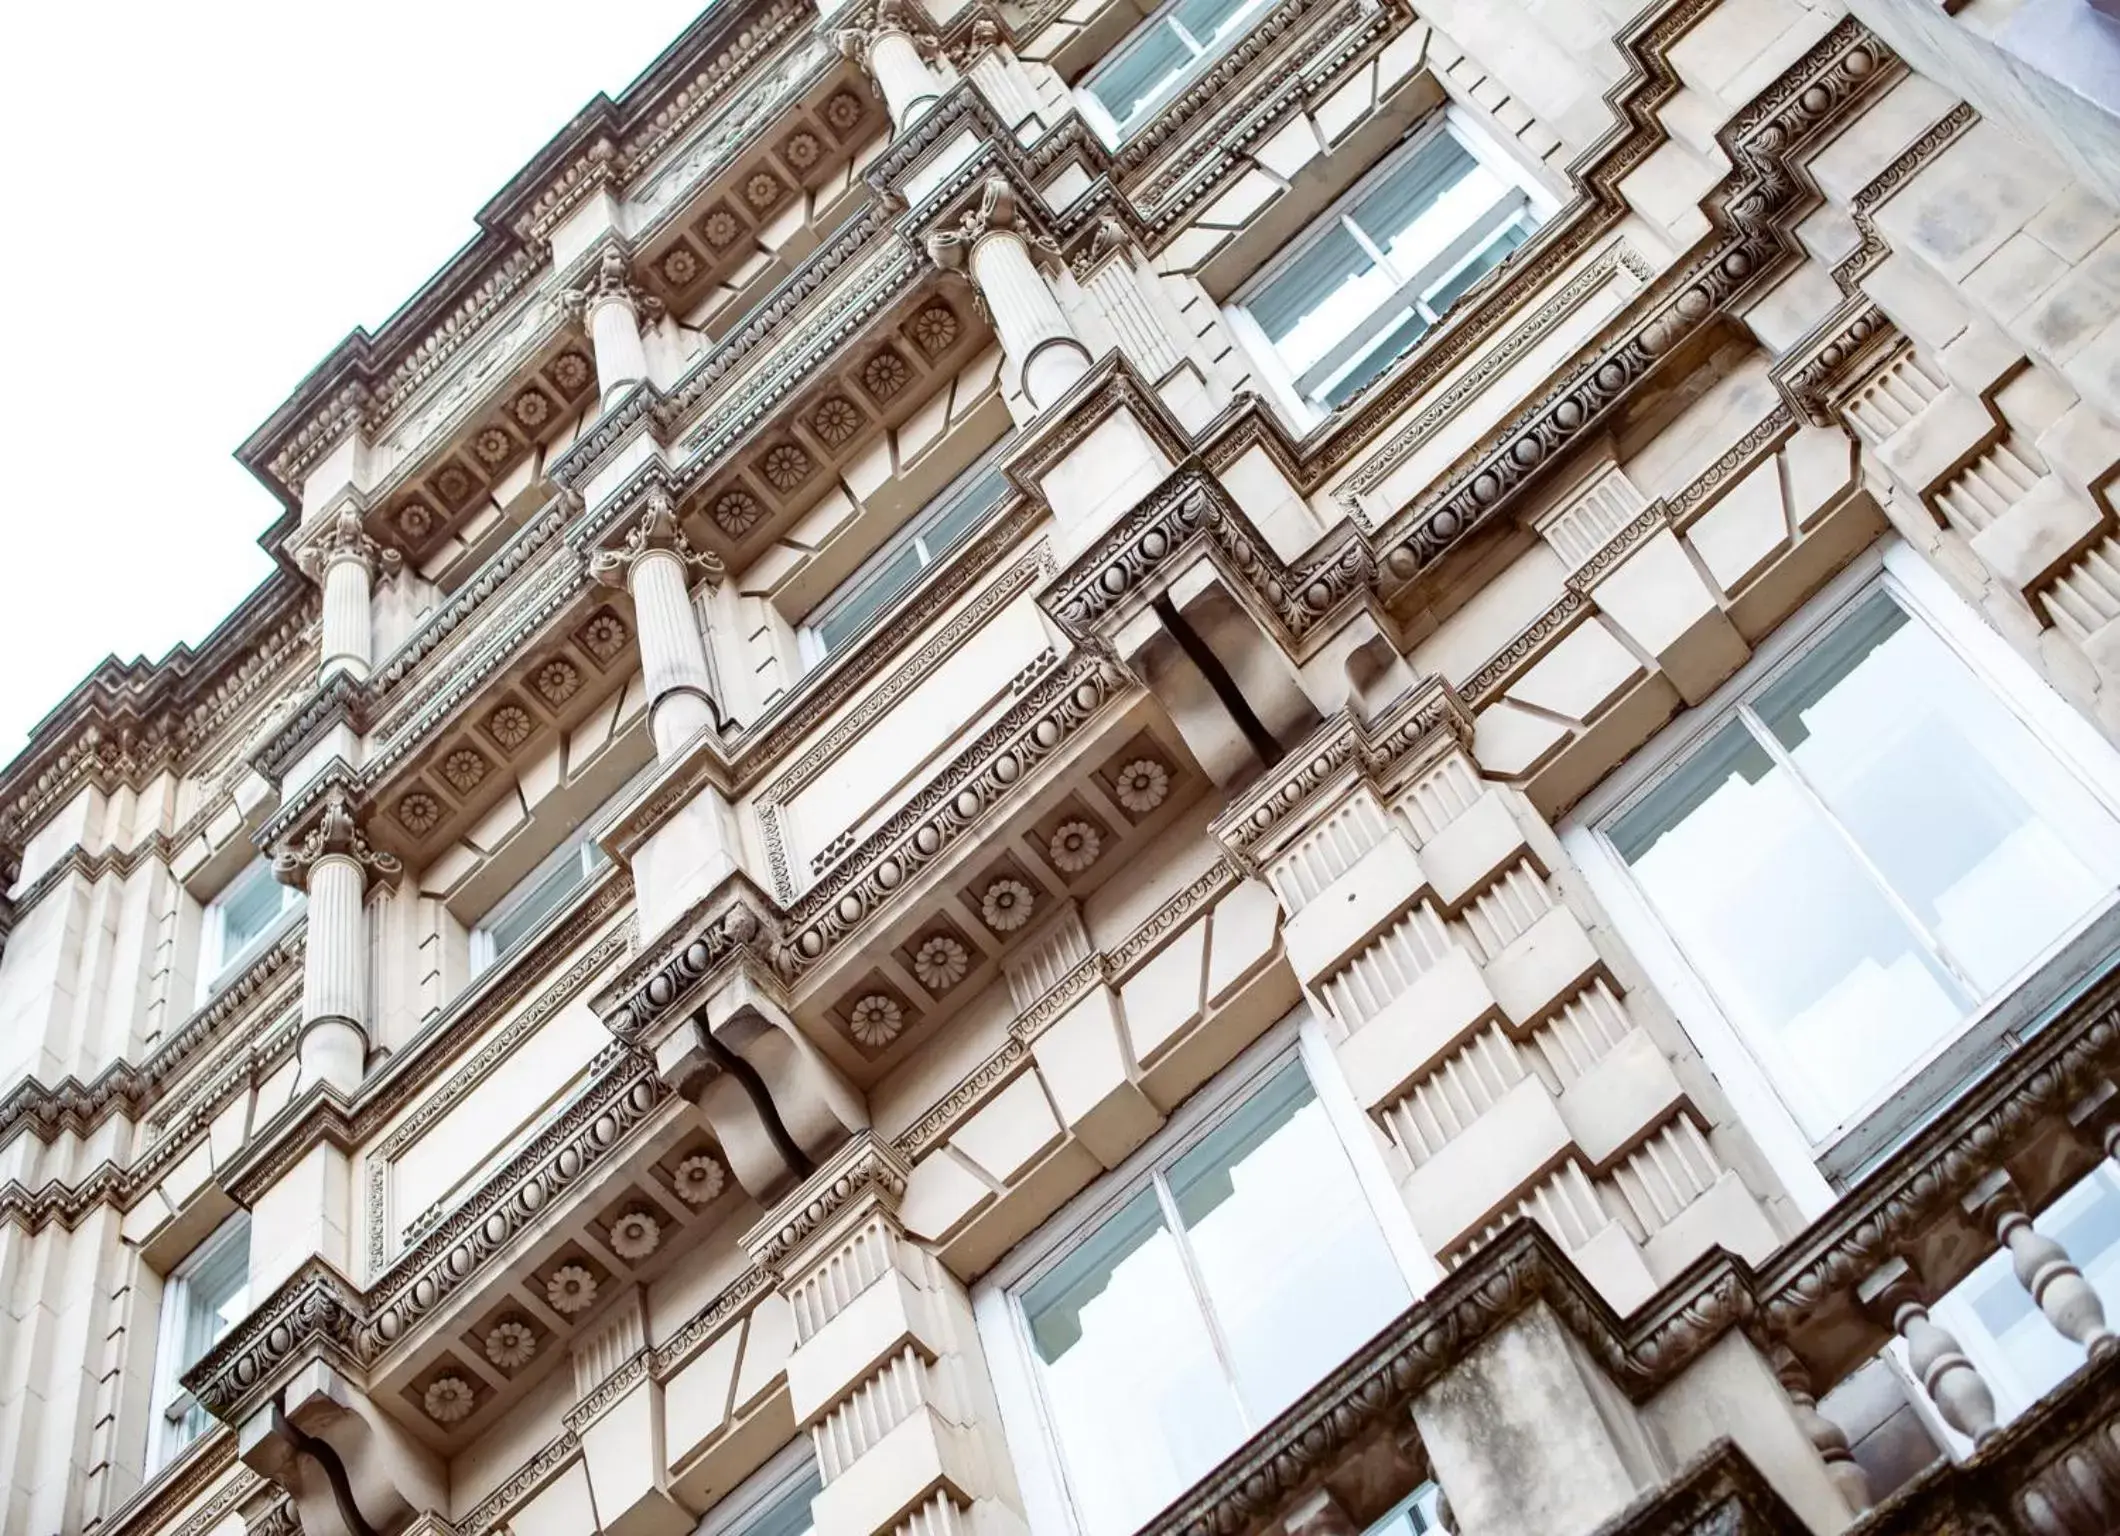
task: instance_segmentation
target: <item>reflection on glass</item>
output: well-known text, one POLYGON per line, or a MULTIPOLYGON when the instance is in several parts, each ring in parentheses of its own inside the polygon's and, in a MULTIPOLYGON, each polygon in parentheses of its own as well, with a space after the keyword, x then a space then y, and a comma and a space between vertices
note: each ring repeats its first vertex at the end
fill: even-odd
POLYGON ((1176 91, 1193 70, 1228 44, 1241 23, 1264 4, 1264 0, 1180 0, 1168 11, 1145 24, 1105 63, 1084 80, 1084 90, 1105 110, 1121 139, 1176 91))
POLYGON ((1122 1536, 1188 1486, 1405 1306, 1409 1293, 1364 1202, 1353 1171, 1299 1065, 1291 1062, 1019 1296, 1052 1425, 1085 1536, 1122 1536))
POLYGON ((1214 1464, 1246 1431, 1183 1269, 1182 1257, 1150 1187, 1021 1297, 1053 1424, 1086 1536, 1121 1536, 1214 1464))
POLYGON ((1227 1346, 1240 1391, 1254 1425, 1270 1419, 1316 1381, 1323 1367, 1344 1358, 1408 1302, 1408 1292, 1335 1136, 1300 1067, 1293 1062, 1169 1169, 1168 1182, 1208 1299, 1227 1346))
POLYGON ((822 1490, 821 1476, 815 1465, 810 1465, 785 1492, 772 1499, 764 1508, 744 1521, 735 1536, 809 1536, 814 1529, 812 1502, 822 1490))
POLYGON ((1864 600, 1606 832, 1660 917, 1767 1069, 1804 1131, 1822 1141, 1945 1041, 1968 1014, 2109 895, 2120 864, 2113 822, 1934 636, 1881 589, 1864 600))
POLYGON ((1932 632, 1913 622, 1887 594, 1877 591, 1758 700, 1759 716, 1882 876, 1980 993, 1995 991, 2105 895, 2117 863, 2110 822, 1998 700, 1984 690, 1932 632), (2080 829, 2065 839, 2050 817, 2080 829))
POLYGON ((1315 363, 1392 289, 1393 283, 1348 229, 1340 227, 1330 229, 1260 292, 1251 304, 1250 313, 1292 368, 1300 372, 1315 363))
POLYGON ((1340 211, 1325 218, 1285 263, 1259 284, 1243 306, 1309 401, 1332 409, 1350 398, 1420 340, 1460 298, 1528 239, 1537 222, 1524 193, 1448 130, 1425 134, 1340 211))
POLYGON ((870 629, 881 614, 916 584, 918 575, 970 536, 1001 503, 1009 486, 995 450, 986 462, 963 475, 892 538, 834 592, 817 605, 805 621, 813 665, 870 629))

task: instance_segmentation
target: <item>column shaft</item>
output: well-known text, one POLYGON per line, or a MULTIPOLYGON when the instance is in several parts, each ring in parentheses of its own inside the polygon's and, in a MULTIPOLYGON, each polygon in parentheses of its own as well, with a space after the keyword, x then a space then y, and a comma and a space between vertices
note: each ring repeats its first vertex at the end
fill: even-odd
POLYGON ((321 624, 321 651, 320 678, 327 679, 342 671, 361 681, 369 675, 373 654, 370 569, 366 559, 343 555, 330 561, 324 573, 321 624))
POLYGON ((1011 228, 985 232, 972 246, 969 259, 971 275, 986 302, 1007 355, 1021 371, 1024 391, 1036 408, 1046 408, 1089 370, 1089 349, 1076 336, 1051 289, 1033 262, 1025 236, 1011 228))
POLYGON ((366 872, 357 860, 343 854, 326 854, 316 860, 308 875, 309 905, 303 998, 303 1031, 299 1050, 304 1083, 322 1080, 349 1092, 362 1081, 366 1052, 366 945, 364 899, 366 872))
POLYGON ((941 99, 942 80, 925 61, 910 36, 901 31, 883 30, 875 34, 868 47, 867 66, 885 97, 894 128, 901 131, 919 121, 941 99))
POLYGON ((608 408, 619 396, 647 377, 648 369, 637 316, 633 303, 622 294, 603 294, 590 298, 585 319, 592 340, 601 407, 608 408))
POLYGON ((701 631, 690 599, 684 561, 671 550, 650 548, 639 552, 628 571, 628 584, 633 597, 645 683, 651 709, 651 730, 659 757, 667 760, 696 735, 713 724, 712 681, 701 631))

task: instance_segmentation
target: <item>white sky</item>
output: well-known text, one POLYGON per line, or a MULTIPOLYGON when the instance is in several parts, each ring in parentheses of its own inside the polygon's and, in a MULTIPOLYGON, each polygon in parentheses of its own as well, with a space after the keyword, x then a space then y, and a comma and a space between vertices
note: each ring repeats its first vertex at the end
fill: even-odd
POLYGON ((474 212, 601 88, 614 96, 702 10, 702 0, 630 0, 593 6, 524 0, 366 0, 356 7, 303 0, 214 0, 190 6, 122 0, 116 5, 10 5, 0 12, 0 129, 12 150, 0 255, 8 338, 0 390, 0 763, 15 756, 31 727, 106 655, 160 657, 178 641, 198 643, 270 569, 256 538, 277 517, 277 502, 231 457, 234 449, 356 323, 374 329, 474 233, 474 212))

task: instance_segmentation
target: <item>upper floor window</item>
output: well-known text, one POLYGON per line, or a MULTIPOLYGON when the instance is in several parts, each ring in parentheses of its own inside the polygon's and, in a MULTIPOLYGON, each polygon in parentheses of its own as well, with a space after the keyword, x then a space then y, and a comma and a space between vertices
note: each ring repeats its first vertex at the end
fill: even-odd
POLYGON ((258 956, 271 936, 280 929, 282 918, 303 902, 302 893, 277 879, 268 858, 257 857, 229 882, 207 907, 202 937, 200 995, 202 1000, 213 995, 258 956))
POLYGON ((480 918, 471 935, 471 966, 473 974, 479 974, 542 928, 610 859, 591 834, 593 821, 586 821, 480 918))
POLYGON ((248 1309, 249 1219, 245 1212, 229 1218, 165 1279, 152 1385, 148 1456, 150 1470, 166 1464, 210 1428, 213 1419, 180 1384, 180 1377, 244 1316, 248 1309))
POLYGON ((806 1437, 798 1439, 717 1502, 700 1521, 693 1536, 811 1536, 815 1528, 811 1505, 823 1486, 814 1449, 806 1437))
POLYGON ((1232 319, 1275 388, 1302 419, 1311 419, 1344 403, 1423 337, 1470 288, 1529 239, 1551 204, 1513 161, 1453 109, 1437 115, 1321 217, 1237 297, 1232 319))
POLYGON ((1571 839, 1614 912, 1736 1098, 1762 1078, 1795 1134, 1764 1133, 1832 1172, 1850 1172, 1955 1086, 1998 1041, 2029 1028, 2092 950, 2110 951, 2108 912, 2120 881, 2120 821, 2056 747, 2064 742, 2084 769, 2111 763, 2111 753, 1901 545, 1814 606, 1713 701, 1643 754, 1654 774, 1571 839), (2067 963, 2044 968, 2067 945, 2067 963))
POLYGON ((1202 70, 1231 46, 1247 21, 1264 8, 1267 0, 1171 0, 1134 31, 1120 47, 1082 81, 1083 111, 1108 144, 1116 147, 1202 70))
POLYGON ((998 461, 1001 450, 998 446, 950 485, 805 616, 797 632, 804 667, 813 668, 860 636, 942 556, 969 537, 1006 496, 1008 483, 998 461))
MULTIPOLYGON (((1358 1112, 1314 1030, 1292 1051, 1285 1031, 1200 1094, 1134 1161, 1055 1220, 1059 1231, 1030 1240, 982 1289, 977 1302, 1014 1444, 1047 1444, 1058 1454, 1030 1472, 1034 1528, 1043 1536, 1125 1536, 1272 1419, 1400 1311, 1429 1276, 1398 1255, 1418 1248, 1358 1112)), ((1408 1510, 1402 1524, 1423 1531, 1421 1511, 1408 1510)))

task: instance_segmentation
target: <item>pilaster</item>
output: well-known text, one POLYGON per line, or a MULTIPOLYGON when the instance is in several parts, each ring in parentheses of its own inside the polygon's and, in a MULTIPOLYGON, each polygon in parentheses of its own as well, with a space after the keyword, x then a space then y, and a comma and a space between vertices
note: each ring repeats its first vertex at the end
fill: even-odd
POLYGON ((745 1237, 755 1262, 775 1277, 793 1312, 796 1343, 787 1366, 792 1408, 815 1451, 825 1487, 812 1506, 817 1536, 952 1536, 963 1531, 1018 1536, 1026 1527, 967 1293, 924 1245, 906 1233, 898 1214, 910 1167, 891 1145, 863 1132, 820 1168, 745 1237))
POLYGON ((1619 1310, 1631 1309, 1715 1242, 1757 1261, 1778 1247, 1779 1236, 1729 1158, 1713 1105, 1680 1077, 1556 879, 1563 859, 1557 842, 1518 791, 1485 781, 1469 753, 1469 720, 1444 683, 1428 681, 1367 727, 1344 715, 1295 749, 1221 817, 1216 830, 1233 856, 1260 870, 1282 902, 1286 956, 1322 1016, 1354 1096, 1390 1145, 1402 1195, 1425 1245, 1448 1266, 1461 1261, 1517 1214, 1540 1220, 1619 1310))

